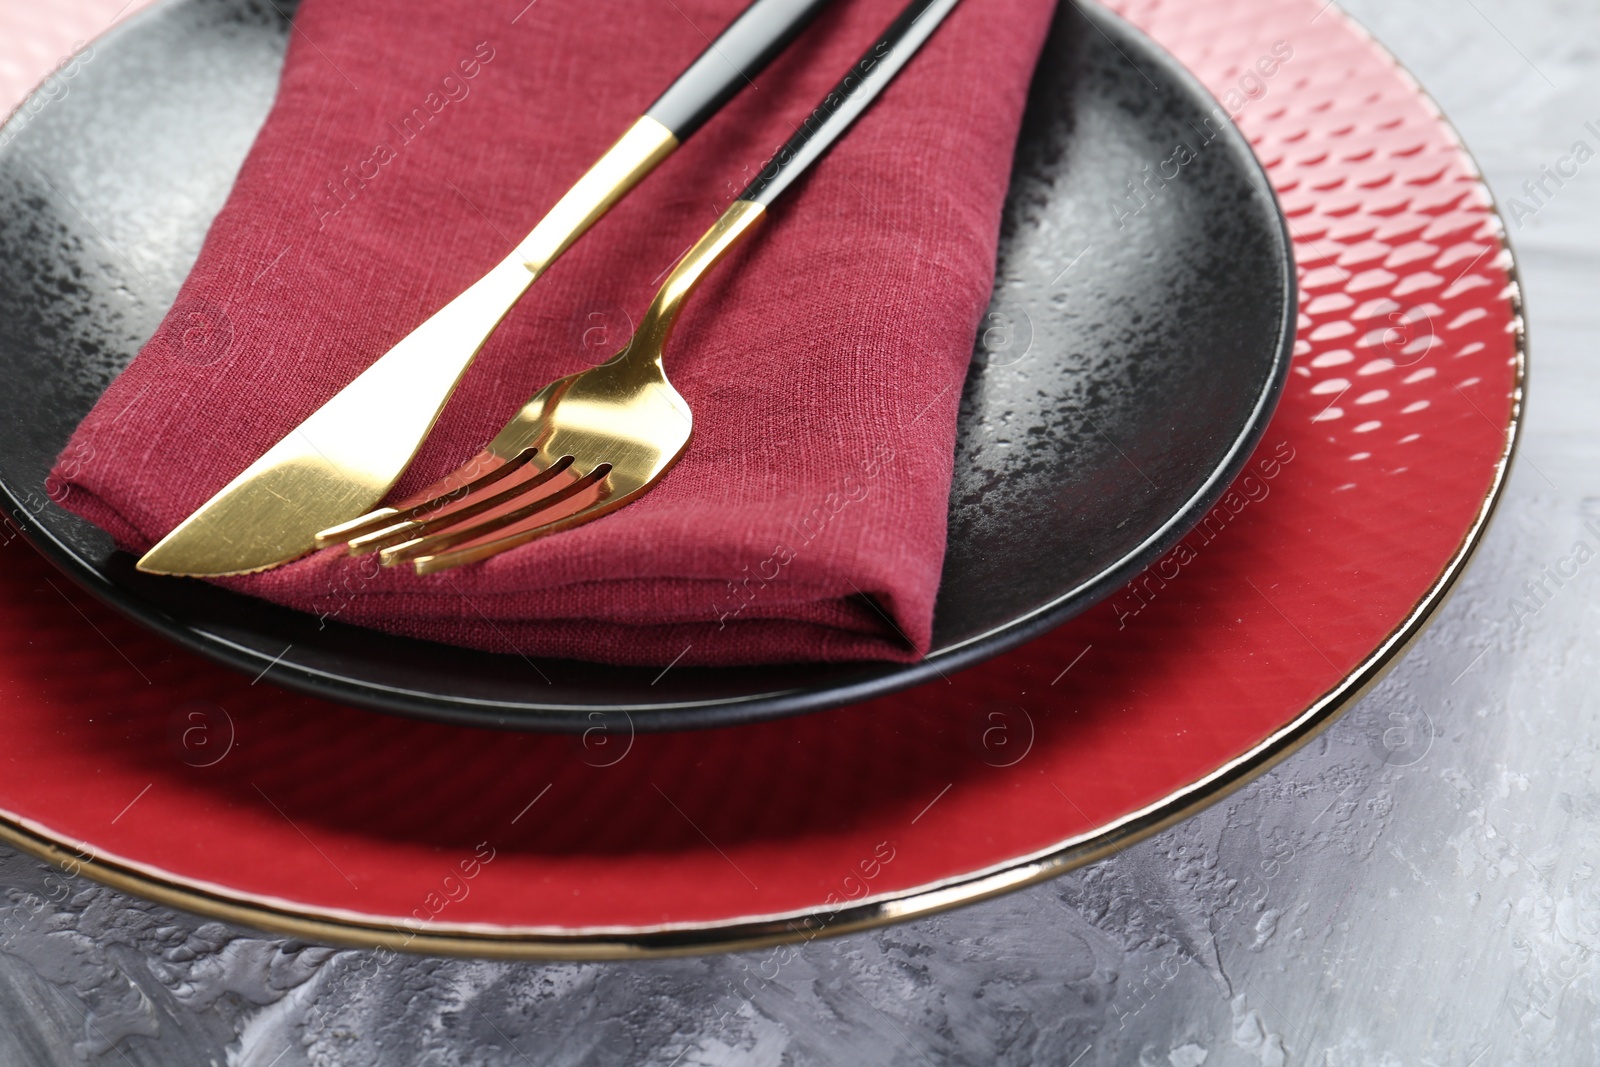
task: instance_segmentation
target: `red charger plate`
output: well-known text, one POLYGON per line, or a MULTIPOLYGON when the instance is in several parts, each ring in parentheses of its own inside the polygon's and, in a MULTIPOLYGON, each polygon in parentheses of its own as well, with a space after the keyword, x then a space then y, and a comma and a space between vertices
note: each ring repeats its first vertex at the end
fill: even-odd
POLYGON ((1503 229, 1476 168, 1436 108, 1384 50, 1322 0, 1133 0, 1119 9, 1196 72, 1246 131, 1273 179, 1297 247, 1302 309, 1295 363, 1283 401, 1246 475, 1177 549, 1100 607, 1015 652, 912 692, 812 716, 704 732, 632 737, 601 724, 584 737, 511 735, 376 716, 251 683, 148 634, 80 594, 13 535, 0 573, 0 840, 129 891, 203 913, 320 940, 494 956, 612 957, 797 940, 916 916, 1027 884, 1092 860, 1213 802, 1307 741, 1381 676, 1436 611, 1478 540, 1503 484, 1520 415, 1525 359, 1519 294, 1503 229))

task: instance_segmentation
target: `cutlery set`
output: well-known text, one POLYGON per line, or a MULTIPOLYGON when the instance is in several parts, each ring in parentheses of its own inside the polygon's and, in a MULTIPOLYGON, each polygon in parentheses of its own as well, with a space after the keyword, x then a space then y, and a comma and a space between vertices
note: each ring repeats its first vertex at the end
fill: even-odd
POLYGON ((608 362, 543 386, 481 452, 457 470, 395 506, 375 508, 409 466, 467 368, 513 305, 586 230, 700 127, 807 25, 827 0, 755 0, 577 182, 508 256, 393 347, 175 528, 137 562, 141 571, 170 575, 217 576, 258 572, 292 561, 315 549, 346 544, 352 554, 378 552, 384 565, 409 563, 422 575, 482 560, 527 542, 600 518, 638 498, 657 483, 689 445, 692 426, 691 406, 670 384, 662 359, 683 304, 706 275, 759 226, 774 201, 843 134, 932 34, 959 0, 913 0, 670 272, 629 341, 608 362))

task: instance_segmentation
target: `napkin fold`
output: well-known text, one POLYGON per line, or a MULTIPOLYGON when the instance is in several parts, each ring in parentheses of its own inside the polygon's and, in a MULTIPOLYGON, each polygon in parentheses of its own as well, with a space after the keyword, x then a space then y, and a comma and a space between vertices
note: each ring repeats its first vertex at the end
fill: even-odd
MULTIPOLYGON (((637 664, 913 659, 927 651, 944 546, 957 407, 976 329, 992 285, 999 220, 1027 86, 1054 8, 1053 0, 965 0, 851 132, 772 210, 770 222, 692 295, 666 354, 669 376, 694 409, 696 431, 684 458, 649 495, 606 518, 462 569, 426 577, 329 550, 262 574, 219 580, 222 585, 331 619, 425 639, 501 651, 637 664)), ((493 265, 739 11, 744 0, 536 0, 306 0, 299 8, 276 101, 165 322, 75 431, 50 480, 53 499, 110 532, 121 549, 143 552, 403 336, 493 265)), ((543 383, 606 359, 626 340, 664 274, 897 13, 903 0, 841 0, 538 281, 482 351, 394 495, 403 497, 472 456, 543 383)))

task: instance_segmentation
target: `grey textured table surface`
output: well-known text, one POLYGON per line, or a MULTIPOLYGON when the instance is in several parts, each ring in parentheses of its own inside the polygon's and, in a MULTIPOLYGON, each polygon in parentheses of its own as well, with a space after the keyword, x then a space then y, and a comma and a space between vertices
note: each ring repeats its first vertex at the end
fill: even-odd
MULTIPOLYGON (((415 1064, 836 1064, 1279 1065, 1463 1067, 1600 1063, 1600 647, 1596 568, 1586 568, 1518 630, 1508 604, 1543 567, 1567 554, 1585 519, 1600 518, 1600 366, 1588 357, 1600 327, 1600 163, 1591 163, 1513 230, 1532 326, 1532 390, 1525 442, 1501 510, 1461 588, 1432 629, 1381 686, 1310 747, 1226 802, 1101 864, 1025 891, 929 920, 810 945, 719 1024, 729 987, 757 971, 760 955, 642 963, 545 965, 406 958, 369 969, 369 955, 261 936, 137 901, 86 881, 57 909, 17 911, 47 872, 30 858, 0 850, 0 912, 20 915, 22 929, 0 947, 0 1064, 190 1065, 415 1064), (1421 741, 1399 758, 1383 736, 1398 722, 1420 726, 1421 741)), ((1574 0, 1353 0, 1346 8, 1401 57, 1457 124, 1504 204, 1600 122, 1600 5, 1574 0)))

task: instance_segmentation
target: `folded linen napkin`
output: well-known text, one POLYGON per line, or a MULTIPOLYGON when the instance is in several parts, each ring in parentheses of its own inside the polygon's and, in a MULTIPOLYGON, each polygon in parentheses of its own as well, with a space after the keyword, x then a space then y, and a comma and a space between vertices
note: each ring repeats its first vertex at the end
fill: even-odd
MULTIPOLYGON (((767 226, 692 296, 666 355, 670 378, 693 407, 696 428, 686 456, 650 494, 607 518, 462 569, 427 577, 328 550, 275 570, 218 583, 328 618, 432 640, 504 651, 639 664, 914 659, 927 649, 944 545, 956 411, 976 328, 991 288, 999 218, 1026 90, 1054 5, 1050 0, 967 0, 846 137, 774 211, 767 226)), ((147 548, 426 317, 494 264, 743 6, 743 0, 485 3, 480 0, 306 0, 299 9, 276 102, 166 321, 79 427, 55 469, 52 495, 136 553, 147 548)), ((542 383, 608 358, 626 339, 662 276, 897 12, 903 0, 845 0, 834 5, 739 97, 607 216, 535 285, 480 354, 393 498, 412 492, 464 462, 542 383)))

